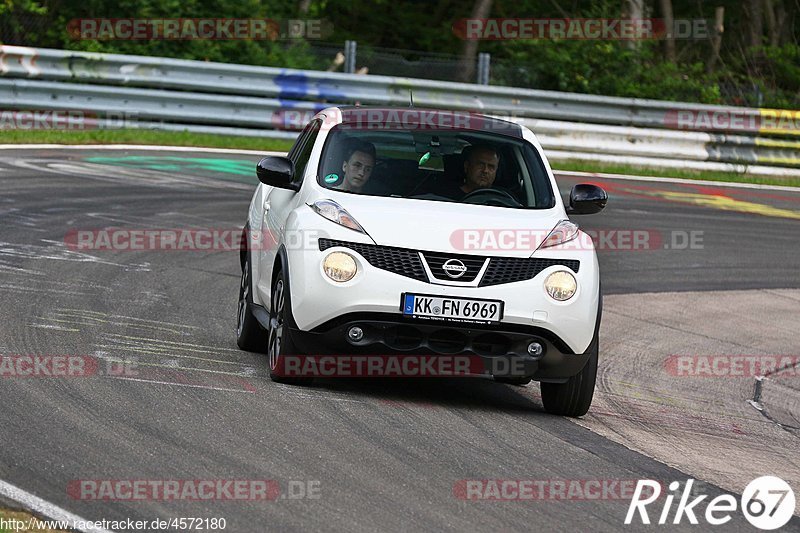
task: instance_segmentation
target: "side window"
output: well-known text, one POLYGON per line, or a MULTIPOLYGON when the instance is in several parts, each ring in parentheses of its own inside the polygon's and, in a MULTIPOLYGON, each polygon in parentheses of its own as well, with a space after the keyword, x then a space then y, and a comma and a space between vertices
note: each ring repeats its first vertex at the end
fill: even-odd
POLYGON ((315 120, 308 126, 301 136, 301 138, 289 154, 289 158, 293 161, 295 168, 295 180, 301 180, 303 176, 310 157, 311 152, 313 148, 320 130, 321 124, 321 120, 315 120))
POLYGON ((304 128, 300 133, 292 147, 288 152, 287 157, 294 160, 296 154, 300 150, 312 127, 312 124, 307 124, 304 128))

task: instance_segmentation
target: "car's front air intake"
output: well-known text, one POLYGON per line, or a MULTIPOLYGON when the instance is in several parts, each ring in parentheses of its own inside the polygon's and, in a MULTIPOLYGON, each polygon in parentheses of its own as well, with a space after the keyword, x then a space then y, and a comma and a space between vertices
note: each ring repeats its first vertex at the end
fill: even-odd
POLYGON ((428 279, 418 253, 412 250, 407 249, 341 241, 326 239, 319 239, 319 247, 321 251, 336 246, 348 248, 360 254, 374 267, 427 283, 428 279))
MULTIPOLYGON (((336 246, 348 248, 360 254, 374 267, 424 282, 430 282, 421 261, 419 251, 402 248, 343 241, 319 238, 319 249, 324 250, 336 246)), ((511 283, 531 279, 544 269, 554 265, 562 265, 578 273, 580 261, 572 260, 532 258, 491 257, 487 269, 479 283, 480 287, 511 283)), ((452 281, 473 281, 478 271, 486 260, 485 256, 474 256, 441 252, 422 251, 435 277, 440 280, 448 280, 441 266, 450 259, 458 259, 464 263, 467 268, 467 274, 461 279, 452 281)))

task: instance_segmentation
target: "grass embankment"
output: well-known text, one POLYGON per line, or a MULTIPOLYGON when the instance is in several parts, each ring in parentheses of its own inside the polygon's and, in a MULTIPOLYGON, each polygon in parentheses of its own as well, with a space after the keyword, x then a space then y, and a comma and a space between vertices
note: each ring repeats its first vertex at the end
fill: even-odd
POLYGON ((40 130, 36 131, 22 130, 0 130, 0 144, 131 144, 206 147, 263 151, 286 151, 292 146, 293 142, 288 140, 180 132, 176 132, 130 129, 118 130, 92 130, 70 131, 40 130))

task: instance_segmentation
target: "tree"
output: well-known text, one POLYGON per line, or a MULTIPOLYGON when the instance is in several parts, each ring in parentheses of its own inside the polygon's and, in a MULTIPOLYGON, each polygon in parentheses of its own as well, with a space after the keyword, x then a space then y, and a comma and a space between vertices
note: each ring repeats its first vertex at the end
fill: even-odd
POLYGON ((676 62, 675 38, 673 34, 674 22, 672 4, 672 0, 659 0, 660 7, 663 20, 666 31, 664 45, 665 60, 672 62, 676 62))
MULTIPOLYGON (((461 56, 461 81, 466 82, 474 82, 476 60, 479 41, 477 40, 465 39, 462 47, 461 56)), ((470 18, 473 19, 484 19, 488 18, 492 4, 492 0, 475 0, 470 18)))

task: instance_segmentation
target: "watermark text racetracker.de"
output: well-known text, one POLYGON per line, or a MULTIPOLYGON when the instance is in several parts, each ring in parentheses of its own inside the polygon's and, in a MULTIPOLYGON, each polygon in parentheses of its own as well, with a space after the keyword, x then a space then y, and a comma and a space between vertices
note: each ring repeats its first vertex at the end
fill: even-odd
POLYGON ((767 109, 722 111, 702 109, 674 109, 666 112, 664 118, 664 124, 667 128, 694 131, 716 131, 767 132, 771 131, 787 133, 800 133, 800 111, 767 109))
MULTIPOLYGON (((704 232, 700 230, 674 230, 666 232, 648 229, 582 229, 573 239, 559 245, 559 249, 575 250, 630 251, 675 250, 696 250, 704 248, 704 232)), ((450 237, 450 244, 458 251, 489 253, 500 251, 518 251, 533 252, 540 248, 550 234, 550 231, 519 229, 503 229, 466 228, 454 231, 450 237)))
POLYGON ((71 499, 85 501, 119 501, 126 502, 149 501, 251 501, 302 500, 300 499, 317 500, 322 497, 321 480, 287 480, 283 482, 273 479, 137 479, 72 479, 67 486, 67 494, 71 499))
POLYGON ((16 378, 22 379, 39 378, 82 378, 102 376, 117 377, 138 375, 137 362, 128 359, 110 360, 101 360, 93 356, 85 355, 50 354, 0 354, 0 380, 16 378))
POLYGON ((106 129, 122 129, 133 126, 137 118, 137 113, 111 111, 100 114, 76 109, 70 110, 0 110, 0 130, 22 130, 26 131, 41 130, 74 131, 106 129))
POLYGON ((318 40, 331 35, 333 27, 329 21, 320 19, 223 18, 82 18, 70 20, 67 25, 67 32, 73 39, 90 40, 268 40, 301 39, 318 40))
POLYGON ((667 357, 664 361, 664 369, 667 374, 677 377, 704 378, 750 378, 768 375, 774 378, 800 378, 800 355, 755 355, 733 354, 701 355, 681 355, 675 354, 667 357))
POLYGON ((426 377, 459 377, 484 374, 488 371, 506 374, 519 375, 525 370, 521 365, 510 362, 500 362, 504 367, 500 368, 498 364, 491 368, 487 368, 483 360, 477 356, 406 354, 368 354, 360 355, 339 354, 335 355, 285 355, 279 359, 276 371, 286 377, 346 378, 361 377, 413 378, 426 377))
MULTIPOLYGON (((348 108, 344 110, 338 109, 326 114, 321 125, 322 131, 337 127, 352 131, 420 130, 459 129, 488 130, 500 132, 516 131, 517 126, 515 122, 520 118, 512 114, 494 113, 491 118, 472 111, 437 111, 414 108, 383 109, 363 108, 348 108)), ((273 112, 270 119, 273 128, 285 130, 301 130, 319 110, 298 109, 286 106, 273 112)))
MULTIPOLYGON (((64 239, 67 248, 76 251, 210 251, 273 250, 278 248, 277 238, 268 231, 252 230, 243 232, 242 228, 105 228, 101 229, 72 229, 67 232, 64 239)), ((285 231, 282 245, 291 249, 314 249, 318 248, 319 231, 285 231)))
POLYGON ((670 21, 657 18, 472 18, 457 20, 452 27, 453 33, 458 37, 465 40, 528 40, 551 39, 578 40, 618 40, 625 41, 662 39, 666 37, 677 39, 708 39, 712 33, 713 23, 706 19, 674 19, 670 21))
POLYGON ((482 376, 489 375, 513 377, 523 377, 531 374, 530 360, 522 357, 495 357, 485 358, 475 355, 437 355, 404 353, 400 354, 320 354, 284 355, 279 358, 275 372, 285 377, 350 378, 370 377, 393 378, 428 378, 482 376))
MULTIPOLYGON (((593 500, 628 501, 633 497, 638 481, 634 479, 464 479, 456 482, 453 487, 453 494, 457 499, 472 501, 589 501, 593 500)), ((650 488, 649 495, 654 491, 650 488)))

